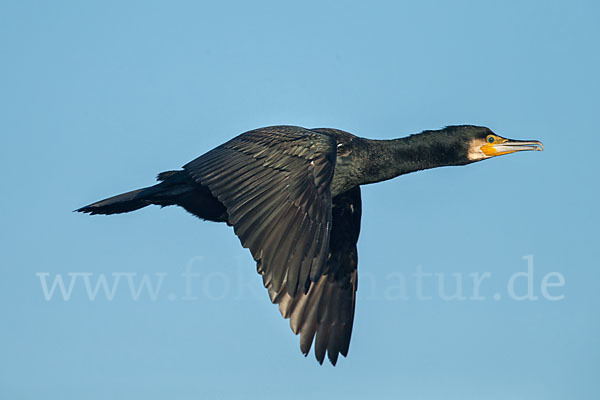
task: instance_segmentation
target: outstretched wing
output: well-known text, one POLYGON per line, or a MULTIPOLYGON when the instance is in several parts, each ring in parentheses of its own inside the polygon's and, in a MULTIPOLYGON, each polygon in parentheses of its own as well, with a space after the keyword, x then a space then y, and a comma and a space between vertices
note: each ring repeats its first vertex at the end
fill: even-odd
POLYGON ((284 318, 290 318, 290 325, 293 332, 300 335, 301 351, 307 356, 316 333, 315 348, 315 357, 322 364, 326 351, 332 364, 336 364, 339 354, 346 356, 349 348, 354 315, 357 286, 357 250, 356 245, 359 236, 361 219, 361 203, 360 188, 356 187, 333 198, 332 217, 333 222, 326 268, 324 273, 317 282, 312 282, 306 294, 299 293, 295 298, 285 291, 265 282, 273 303, 277 303, 284 318))
POLYGON ((299 289, 304 294, 311 283, 320 279, 327 257, 332 219, 330 184, 336 161, 336 142, 332 136, 293 126, 274 126, 246 132, 194 160, 183 167, 197 183, 208 187, 213 195, 227 208, 228 220, 244 247, 249 248, 258 266, 258 272, 262 274, 266 286, 280 292, 285 281, 285 291, 294 298, 299 289))

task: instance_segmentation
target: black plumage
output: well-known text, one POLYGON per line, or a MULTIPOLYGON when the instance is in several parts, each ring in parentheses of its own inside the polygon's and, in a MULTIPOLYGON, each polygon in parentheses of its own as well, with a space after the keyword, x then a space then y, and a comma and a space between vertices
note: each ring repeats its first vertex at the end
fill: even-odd
POLYGON ((316 358, 322 364, 326 353, 334 366, 340 354, 347 356, 353 323, 357 285, 357 248, 361 219, 361 204, 360 185, 386 180, 413 171, 447 165, 462 165, 491 157, 490 136, 512 148, 501 153, 540 149, 540 142, 511 141, 500 137, 484 127, 464 125, 431 131, 395 140, 368 140, 337 129, 308 129, 292 126, 274 126, 246 132, 186 164, 182 170, 164 172, 158 175, 159 184, 109 198, 81 208, 76 211, 94 214, 112 214, 132 211, 153 204, 163 206, 178 205, 204 220, 224 222, 233 227, 243 246, 250 250, 272 302, 277 304, 283 316, 289 319, 293 332, 300 335, 301 350, 306 356, 314 340, 316 358))

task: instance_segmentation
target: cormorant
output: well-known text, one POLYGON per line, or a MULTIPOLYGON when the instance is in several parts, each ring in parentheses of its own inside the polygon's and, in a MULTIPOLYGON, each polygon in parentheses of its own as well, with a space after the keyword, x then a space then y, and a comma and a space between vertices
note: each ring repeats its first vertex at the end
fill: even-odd
POLYGON ((163 172, 158 175, 159 184, 115 196, 75 210, 92 214, 113 214, 133 211, 152 204, 163 206, 177 205, 203 220, 222 222, 232 226, 242 245, 250 250, 272 302, 278 305, 284 318, 289 318, 292 331, 300 336, 300 350, 307 355, 315 337, 315 356, 321 365, 326 353, 334 366, 340 353, 345 357, 348 352, 354 316, 357 282, 357 248, 361 219, 361 185, 382 181, 415 171, 438 167, 464 165, 501 155, 530 150, 543 150, 542 142, 505 139, 482 126, 462 125, 426 131, 396 140, 372 140, 358 137, 341 130, 325 128, 310 129, 294 126, 272 126, 245 132, 188 163, 180 170, 163 172))

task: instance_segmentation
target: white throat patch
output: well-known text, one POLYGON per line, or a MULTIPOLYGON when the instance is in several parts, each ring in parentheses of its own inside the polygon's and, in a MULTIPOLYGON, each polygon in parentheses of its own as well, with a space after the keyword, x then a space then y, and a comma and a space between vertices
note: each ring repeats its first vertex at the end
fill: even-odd
POLYGON ((473 140, 469 148, 468 152, 468 156, 469 160, 473 161, 477 161, 485 159, 490 157, 485 155, 481 149, 481 147, 485 145, 487 140, 483 139, 476 139, 474 140, 473 140))

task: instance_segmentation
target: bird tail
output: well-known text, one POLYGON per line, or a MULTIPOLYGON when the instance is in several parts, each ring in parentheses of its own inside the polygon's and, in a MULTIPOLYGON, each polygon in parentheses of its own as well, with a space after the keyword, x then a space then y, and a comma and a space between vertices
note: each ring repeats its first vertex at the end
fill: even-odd
POLYGON ((177 177, 180 171, 167 171, 158 175, 157 180, 161 182, 153 186, 135 190, 104 199, 75 210, 77 212, 88 213, 92 215, 99 214, 107 215, 130 212, 140 209, 152 204, 164 206, 172 205, 175 197, 189 190, 177 177))
POLYGON ((96 202, 75 210, 77 212, 88 213, 92 215, 98 214, 102 214, 106 215, 129 212, 140 209, 149 205, 153 204, 151 197, 157 192, 157 185, 154 186, 131 191, 121 194, 96 202))

